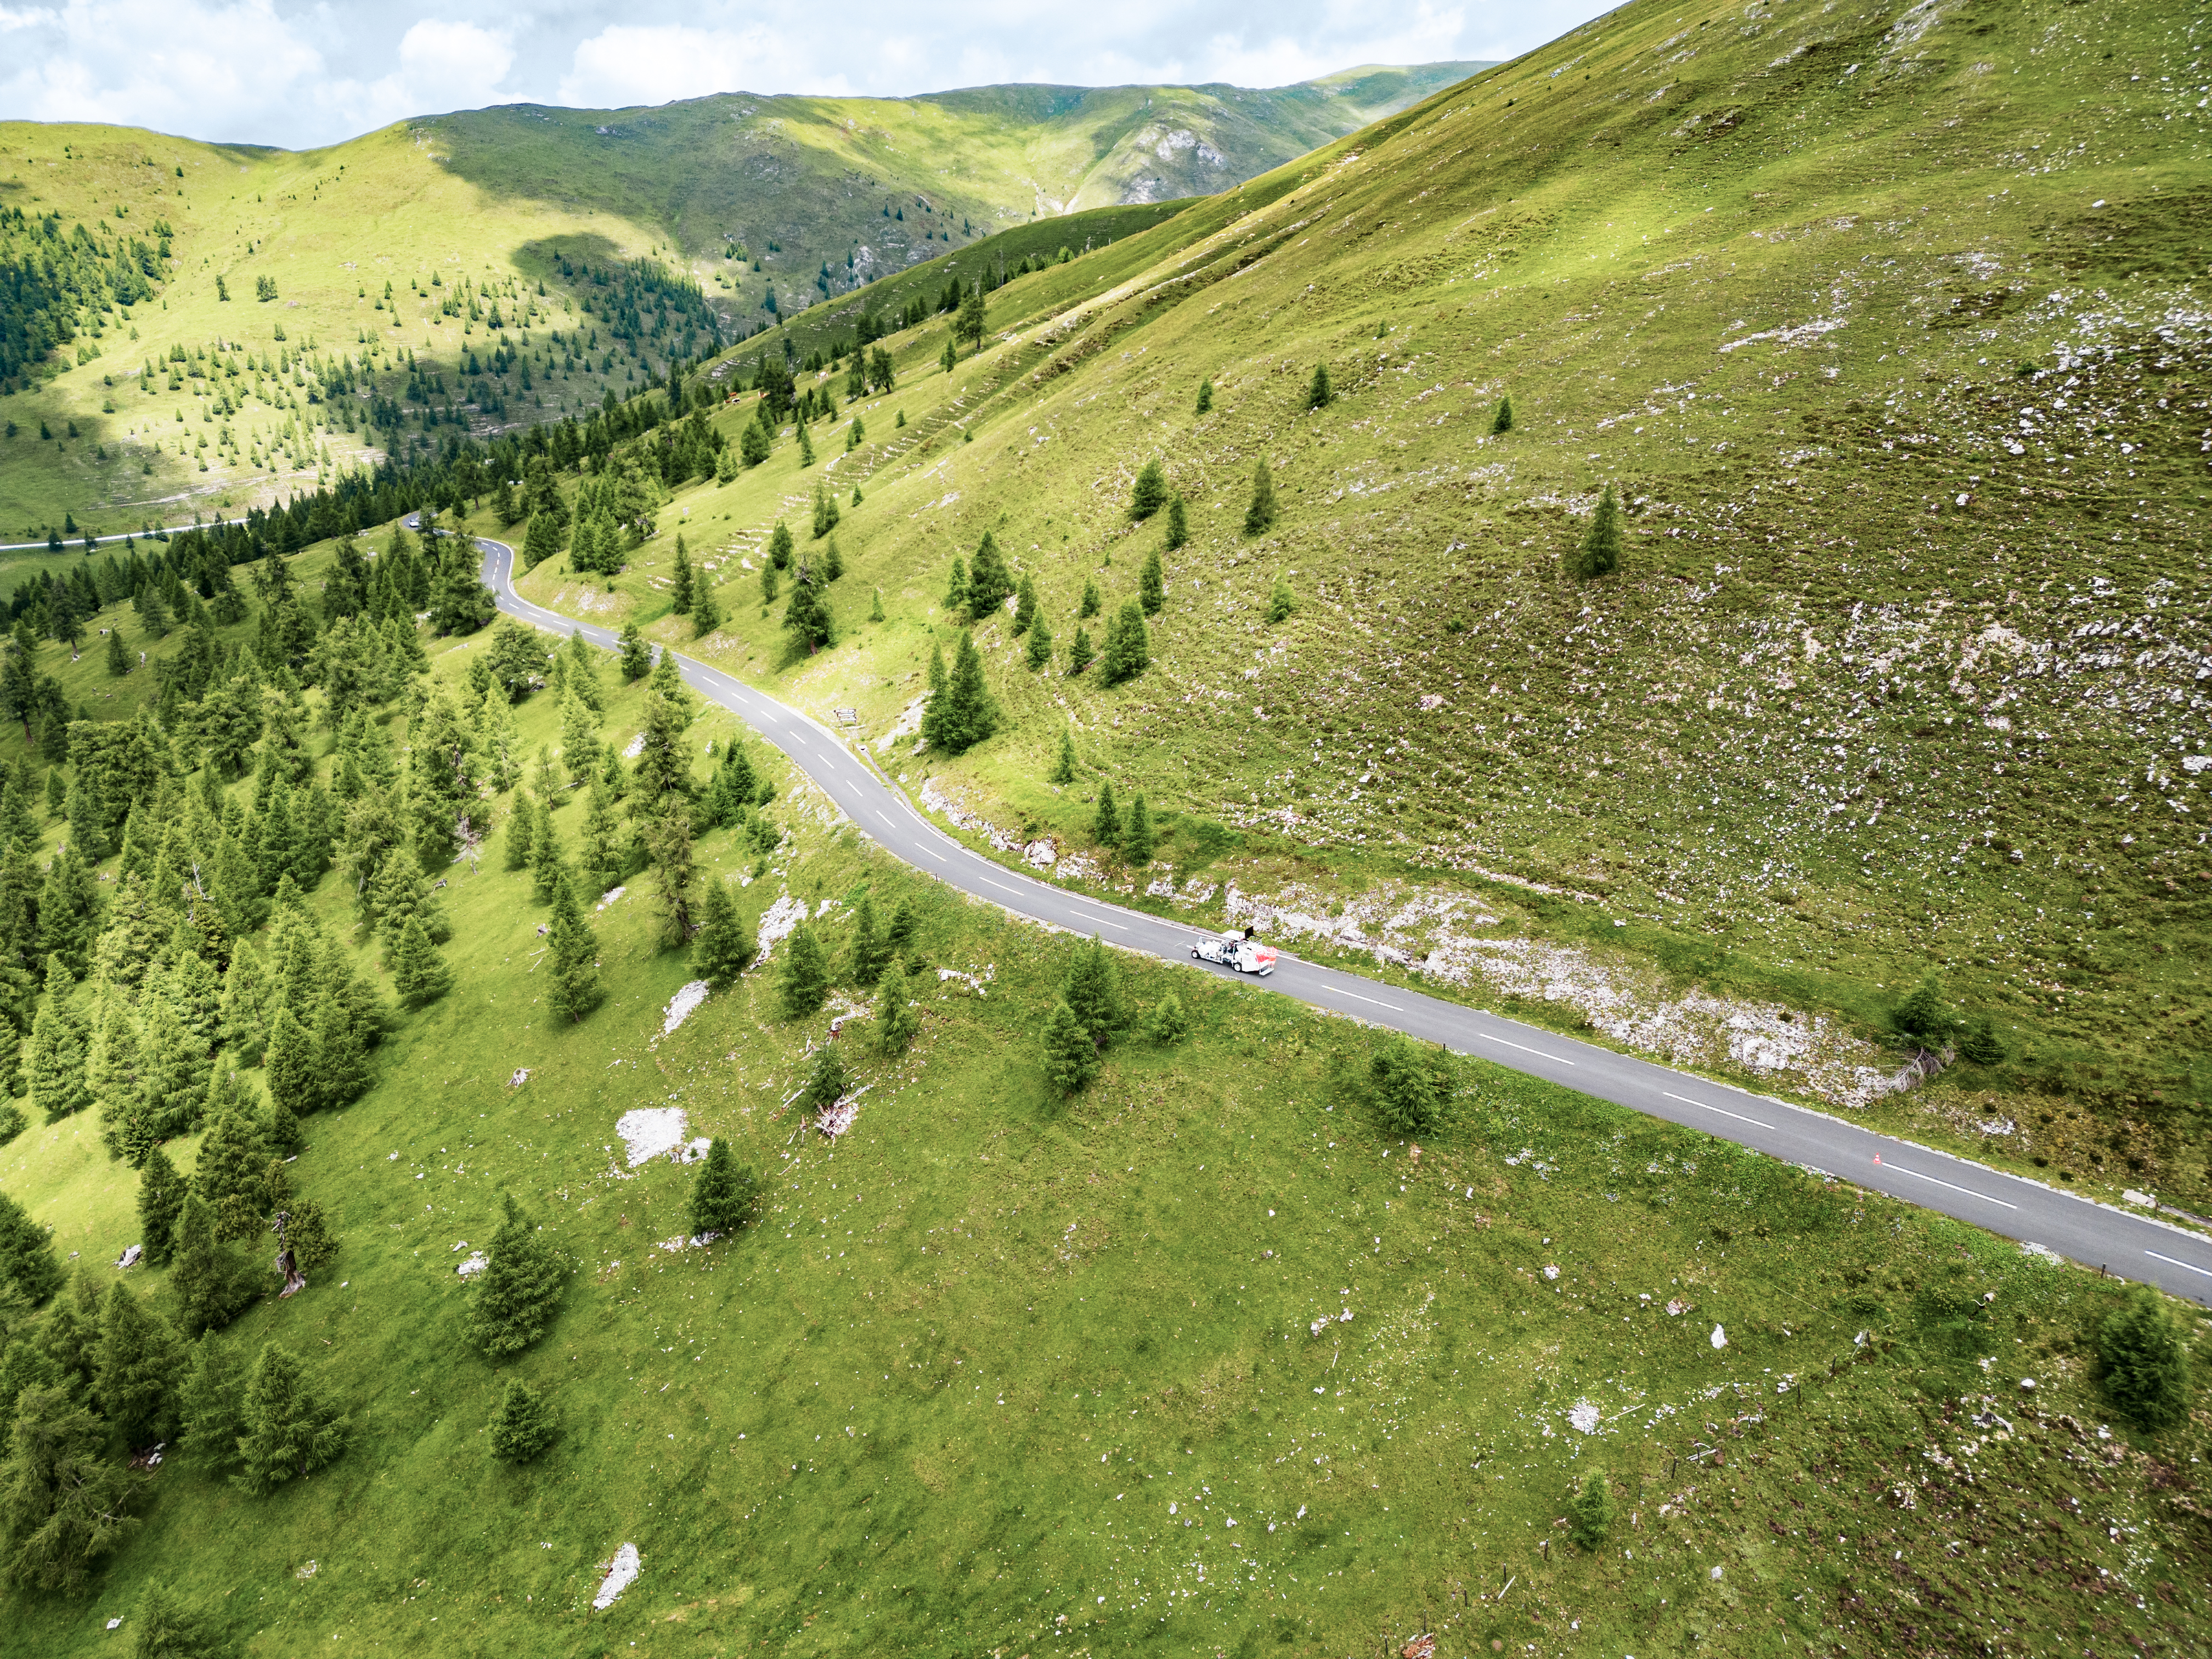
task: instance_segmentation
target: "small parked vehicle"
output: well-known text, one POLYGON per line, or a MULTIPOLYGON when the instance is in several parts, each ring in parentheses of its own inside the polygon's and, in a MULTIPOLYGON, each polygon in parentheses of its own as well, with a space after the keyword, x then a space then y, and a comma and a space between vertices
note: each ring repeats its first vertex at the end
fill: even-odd
POLYGON ((1273 972, 1278 953, 1241 933, 1231 932, 1217 936, 1205 936, 1193 942, 1190 953, 1194 958, 1229 967, 1239 972, 1265 975, 1273 972))

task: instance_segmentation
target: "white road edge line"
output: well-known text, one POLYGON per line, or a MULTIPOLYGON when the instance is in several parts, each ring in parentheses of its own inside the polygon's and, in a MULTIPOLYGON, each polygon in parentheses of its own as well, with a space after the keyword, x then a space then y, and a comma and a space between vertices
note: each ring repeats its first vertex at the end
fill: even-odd
POLYGON ((1577 1064, 1572 1060, 1550 1054, 1478 1030, 1474 1034, 1481 1039, 1571 1067, 1577 1064))
POLYGON ((2015 1204, 1974 1191, 1923 1173, 1889 1163, 1881 1164, 1882 1169, 1908 1175, 1948 1189, 2012 1210, 2017 1210, 2019 1206, 2015 1204))
POLYGON ((2146 1249, 2146 1255, 2158 1260, 2212 1278, 2212 1270, 2171 1257, 2157 1251, 2146 1249))
POLYGON ((1662 1090, 1664 1097, 1695 1106, 1699 1109, 1771 1131, 1775 1126, 1696 1100, 1662 1090))
POLYGON ((1337 989, 1339 994, 1393 1012, 1405 1012, 1402 1008, 1339 988, 1331 988, 1337 989))

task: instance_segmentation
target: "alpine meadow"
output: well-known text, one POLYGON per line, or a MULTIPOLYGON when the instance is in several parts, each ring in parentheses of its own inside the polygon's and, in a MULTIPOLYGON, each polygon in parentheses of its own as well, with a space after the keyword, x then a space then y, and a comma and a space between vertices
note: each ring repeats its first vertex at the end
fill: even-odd
POLYGON ((730 94, 630 111, 513 106, 422 118, 306 154, 88 125, 0 125, 0 1543, 12 1653, 666 1656, 2032 1655, 2198 1652, 2210 1626, 2212 1200, 2206 520, 2212 416, 2203 9, 2033 0, 1632 2, 1513 62, 1361 69, 1285 88, 993 87, 894 100, 730 94), (1646 1115, 1607 1080, 1632 1060, 1675 1105, 1646 1115), (1777 1156, 1781 1123, 1880 1157, 1777 1156), (1419 1009, 1479 1021, 1484 1043, 1425 1042, 1419 1009), (2094 1247, 2051 1248, 2043 1203, 2087 1218, 2094 1247))

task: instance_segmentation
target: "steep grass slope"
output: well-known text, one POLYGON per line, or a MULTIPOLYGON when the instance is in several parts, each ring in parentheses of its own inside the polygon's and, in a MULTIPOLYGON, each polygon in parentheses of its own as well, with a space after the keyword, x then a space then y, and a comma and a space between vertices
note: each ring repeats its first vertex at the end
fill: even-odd
MULTIPOLYGON (((1062 654, 1039 677, 1002 621, 981 627, 1008 728, 964 758, 923 764, 1013 837, 1087 857, 1093 781, 1245 836, 1237 902, 1336 941, 1669 1054, 1709 1006, 1712 1064, 2046 1170, 2212 1213, 2203 1146, 2205 902, 2204 369, 2198 25, 2164 13, 1934 4, 1887 10, 1628 9, 1275 175, 1156 228, 1109 252, 1155 261, 1097 299, 1070 303, 1060 266, 993 295, 993 349, 940 377, 941 324, 902 343, 914 380, 860 407, 868 441, 834 472, 867 496, 841 528, 846 568, 948 645, 945 578, 988 531, 1036 586, 1062 654), (1891 1010, 1931 970, 1961 1018, 1990 1020, 2002 1062, 1954 1071, 1949 1092, 1893 1094, 1879 1046, 1817 1078, 1832 1031, 1784 1017, 1807 1009, 1886 1041, 1891 1010), (1117 607, 1156 549, 1167 574, 1149 673, 1120 690, 1061 672, 1086 581, 1117 607), (1591 583, 1563 574, 1609 483, 1627 506, 1623 569, 1591 583), (1437 882, 1437 905, 1367 935, 1329 919, 1382 883, 1437 882), (1133 475, 1154 459, 1189 506, 1186 548, 1127 514, 1133 475), (1243 532, 1253 467, 1272 465, 1280 517, 1264 535, 1243 532), (1067 723, 1089 771, 1066 793, 1042 784, 1067 723), (1278 628, 1263 613, 1279 574, 1301 607, 1278 628), (1337 401, 1305 408, 1315 367, 1330 370, 1337 401)), ((917 692, 913 655, 850 648, 782 667, 775 617, 744 611, 724 632, 811 702, 854 708, 881 733, 917 692)), ((697 504, 744 555, 810 489, 788 453, 697 504)), ((1195 846, 1109 882, 1209 910, 1221 869, 1183 891, 1195 846)))

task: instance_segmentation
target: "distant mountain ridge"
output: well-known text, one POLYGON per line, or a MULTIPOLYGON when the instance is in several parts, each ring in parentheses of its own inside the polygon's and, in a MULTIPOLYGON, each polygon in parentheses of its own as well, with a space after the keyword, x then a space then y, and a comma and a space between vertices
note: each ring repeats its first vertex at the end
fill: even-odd
POLYGON ((1007 225, 1091 207, 1180 199, 1231 187, 1480 71, 1482 63, 1449 63, 1407 67, 1364 66, 1277 89, 1226 85, 1085 87, 1020 84, 962 88, 899 99, 831 98, 732 92, 654 106, 595 112, 526 104, 421 118, 405 125, 453 173, 495 192, 658 221, 684 252, 805 253, 826 294, 843 291, 865 274, 836 267, 865 245, 879 271, 918 262, 1007 225))

